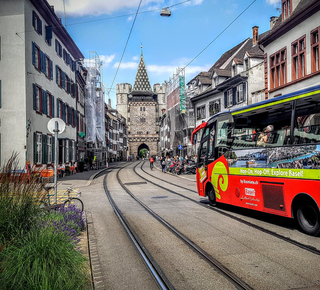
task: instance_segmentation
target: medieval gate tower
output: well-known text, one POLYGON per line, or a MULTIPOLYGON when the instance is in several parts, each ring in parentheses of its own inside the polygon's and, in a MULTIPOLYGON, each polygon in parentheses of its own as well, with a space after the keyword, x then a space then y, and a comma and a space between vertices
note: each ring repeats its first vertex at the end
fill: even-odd
POLYGON ((145 64, 141 47, 141 55, 135 80, 133 91, 131 84, 125 83, 121 83, 116 85, 117 107, 117 111, 126 118, 128 127, 128 155, 136 157, 141 149, 145 148, 149 150, 150 156, 157 155, 159 139, 159 116, 161 116, 161 112, 166 108, 165 101, 165 84, 155 84, 152 91, 145 64))

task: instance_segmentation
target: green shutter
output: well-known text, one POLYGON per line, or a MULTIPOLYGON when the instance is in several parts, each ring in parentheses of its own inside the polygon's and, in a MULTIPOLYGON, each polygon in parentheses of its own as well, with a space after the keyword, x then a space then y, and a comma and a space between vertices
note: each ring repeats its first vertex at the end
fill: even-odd
POLYGON ((37 164, 38 161, 37 156, 37 134, 38 133, 34 132, 34 164, 37 164))
POLYGON ((54 97, 52 94, 51 99, 51 110, 52 108, 51 113, 51 117, 54 118, 54 97))
POLYGON ((35 44, 36 43, 32 42, 32 64, 35 66, 36 65, 35 60, 35 44))
POLYGON ((47 163, 47 151, 48 153, 47 146, 47 135, 42 135, 42 163, 45 164, 47 163))

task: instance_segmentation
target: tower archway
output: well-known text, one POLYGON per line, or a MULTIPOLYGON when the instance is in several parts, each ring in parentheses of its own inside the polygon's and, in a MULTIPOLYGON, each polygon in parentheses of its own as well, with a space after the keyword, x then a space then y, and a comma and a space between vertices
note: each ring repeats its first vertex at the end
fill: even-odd
MULTIPOLYGON (((141 155, 141 151, 142 149, 146 149, 148 151, 148 155, 149 155, 150 150, 148 146, 149 145, 147 145, 144 143, 143 143, 139 145, 138 148, 137 157, 138 155, 140 159, 141 158, 145 156, 143 156, 141 155)), ((145 158, 146 157, 147 157, 146 155, 145 158)))

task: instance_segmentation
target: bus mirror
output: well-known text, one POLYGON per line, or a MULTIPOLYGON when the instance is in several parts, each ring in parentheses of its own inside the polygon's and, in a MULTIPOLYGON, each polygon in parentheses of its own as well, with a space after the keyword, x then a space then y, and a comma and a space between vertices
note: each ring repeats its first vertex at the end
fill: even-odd
POLYGON ((193 134, 192 143, 194 146, 196 144, 197 138, 197 134, 193 134))

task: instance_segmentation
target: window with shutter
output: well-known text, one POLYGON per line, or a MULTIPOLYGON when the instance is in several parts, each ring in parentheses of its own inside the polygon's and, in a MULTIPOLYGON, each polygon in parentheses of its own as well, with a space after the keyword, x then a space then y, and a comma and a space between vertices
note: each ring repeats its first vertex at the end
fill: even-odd
POLYGON ((41 20, 35 11, 33 11, 32 24, 35 30, 38 34, 42 35, 42 22, 41 20))
POLYGON ((47 43, 47 44, 51 46, 52 42, 52 25, 47 25, 49 26, 45 26, 45 33, 46 31, 45 39, 47 43))
POLYGON ((33 109, 39 112, 42 112, 42 91, 41 87, 36 84, 33 84, 33 109))

